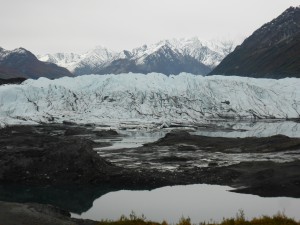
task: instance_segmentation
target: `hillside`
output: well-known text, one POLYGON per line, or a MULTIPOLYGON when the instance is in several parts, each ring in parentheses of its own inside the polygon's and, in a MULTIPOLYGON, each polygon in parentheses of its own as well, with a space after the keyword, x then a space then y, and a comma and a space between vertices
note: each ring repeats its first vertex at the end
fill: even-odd
POLYGON ((275 78, 276 79, 287 77, 300 77, 300 7, 290 7, 280 15, 280 16, 268 23, 267 23, 257 30, 230 54, 209 74, 212 75, 217 74, 220 75, 233 75, 255 77, 275 78))
POLYGON ((27 50, 23 48, 18 48, 11 51, 0 48, 0 79, 24 78, 33 78, 35 79, 41 77, 46 77, 52 79, 67 76, 74 76, 66 69, 58 66, 52 63, 47 63, 39 61, 32 53, 27 50))

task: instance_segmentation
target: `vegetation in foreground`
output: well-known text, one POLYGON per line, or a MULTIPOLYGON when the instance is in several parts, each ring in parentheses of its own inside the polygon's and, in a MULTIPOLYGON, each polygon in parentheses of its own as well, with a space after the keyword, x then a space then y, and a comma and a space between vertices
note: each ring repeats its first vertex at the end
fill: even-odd
MULTIPOLYGON (((300 221, 297 222, 293 219, 289 218, 282 213, 278 213, 272 217, 268 216, 262 216, 258 218, 254 218, 251 220, 246 219, 243 211, 239 211, 239 212, 235 218, 225 219, 220 223, 210 222, 202 222, 198 225, 300 225, 300 221)), ((100 222, 99 221, 99 225, 169 225, 166 221, 160 223, 146 220, 145 215, 137 216, 133 211, 128 217, 122 215, 118 221, 104 220, 100 222)), ((176 225, 192 225, 190 218, 186 218, 182 217, 176 225)))

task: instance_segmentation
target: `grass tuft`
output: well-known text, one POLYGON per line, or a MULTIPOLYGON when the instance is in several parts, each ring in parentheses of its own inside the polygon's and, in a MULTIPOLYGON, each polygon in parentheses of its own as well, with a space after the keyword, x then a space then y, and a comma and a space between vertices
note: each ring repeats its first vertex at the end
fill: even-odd
MULTIPOLYGON (((218 223, 209 223, 203 222, 199 225, 300 225, 300 222, 298 222, 293 219, 289 218, 283 213, 278 213, 272 217, 268 216, 262 216, 258 218, 254 218, 251 220, 246 220, 243 210, 240 210, 237 214, 235 218, 225 218, 222 222, 218 223)), ((109 220, 103 220, 98 223, 98 225, 170 225, 165 221, 160 223, 151 221, 147 221, 145 215, 138 216, 132 211, 128 218, 124 215, 121 216, 119 220, 115 221, 109 220)), ((180 221, 175 225, 192 225, 190 218, 181 217, 180 221)))

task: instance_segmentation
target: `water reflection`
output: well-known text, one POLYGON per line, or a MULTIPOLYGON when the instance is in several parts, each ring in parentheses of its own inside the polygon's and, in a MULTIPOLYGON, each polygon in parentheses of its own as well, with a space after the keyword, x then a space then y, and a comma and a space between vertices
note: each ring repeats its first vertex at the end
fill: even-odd
POLYGON ((284 135, 290 137, 300 137, 300 123, 295 122, 291 121, 270 121, 266 122, 239 122, 235 123, 231 122, 219 122, 218 125, 228 129, 217 129, 213 130, 207 129, 199 129, 195 130, 194 134, 207 136, 218 137, 242 137, 240 138, 247 137, 266 137, 279 134, 284 135))
POLYGON ((106 139, 100 138, 102 139, 98 140, 102 142, 105 141, 112 144, 111 146, 96 148, 95 149, 96 151, 101 150, 111 150, 123 148, 136 148, 141 146, 146 143, 157 141, 160 138, 164 137, 168 132, 168 130, 147 131, 126 131, 118 131, 121 135, 121 137, 117 139, 111 138, 106 139))
POLYGON ((293 217, 298 220, 300 219, 300 199, 283 197, 271 198, 263 198, 258 196, 242 194, 231 192, 232 188, 225 186, 198 184, 197 185, 177 186, 160 188, 149 191, 139 191, 119 190, 108 187, 75 186, 55 187, 41 187, 15 186, 11 185, 7 186, 0 186, 0 201, 19 202, 33 202, 45 204, 50 204, 67 210, 71 212, 73 217, 97 220, 106 219, 117 219, 122 215, 128 215, 133 211, 139 215, 144 214, 150 220, 160 221, 165 220, 174 223, 178 221, 181 216, 189 216, 193 222, 208 221, 212 220, 219 221, 224 217, 234 217, 239 209, 243 209, 248 218, 264 215, 273 215, 280 211, 285 213, 288 217, 293 217))
MULTIPOLYGON (((215 137, 229 137, 233 138, 238 137, 242 138, 245 137, 266 137, 279 134, 284 135, 290 137, 300 137, 300 123, 295 122, 291 121, 272 121, 259 122, 226 122, 218 121, 216 124, 212 123, 208 125, 203 124, 198 126, 180 127, 173 127, 156 130, 121 130, 117 131, 123 136, 115 140, 115 138, 101 139, 98 141, 105 142, 105 141, 113 145, 107 147, 95 148, 96 151, 112 150, 124 148, 136 148, 141 146, 146 143, 154 142, 163 137, 168 133, 175 129, 186 130, 192 133, 192 134, 199 135, 215 137)), ((99 127, 97 129, 101 130, 103 128, 99 127)))
POLYGON ((200 185, 191 185, 183 186, 165 187, 149 191, 123 191, 111 192, 106 194, 95 201, 92 208, 81 215, 77 215, 73 214, 73 217, 93 219, 95 220, 108 219, 117 219, 122 215, 129 215, 132 210, 139 215, 144 214, 150 220, 159 221, 166 220, 172 223, 178 222, 181 216, 189 216, 194 224, 203 221, 219 221, 226 217, 234 217, 239 210, 243 209, 248 219, 263 215, 273 215, 280 211, 285 213, 288 217, 293 217, 298 220, 300 219, 300 199, 282 197, 278 198, 263 198, 258 196, 241 194, 229 192, 232 188, 225 186, 208 185, 202 184, 200 185))
POLYGON ((0 201, 16 202, 20 203, 24 203, 31 202, 45 204, 50 204, 69 211, 75 213, 80 214, 90 209, 93 205, 94 200, 102 196, 103 195, 115 190, 117 190, 107 186, 94 187, 94 186, 41 186, 10 185, 0 185, 0 201))
POLYGON ((165 136, 165 134, 175 129, 184 129, 190 131, 192 134, 215 137, 266 137, 280 134, 292 137, 300 137, 300 124, 292 121, 243 122, 238 123, 230 122, 218 122, 218 124, 203 125, 186 127, 175 127, 152 131, 141 130, 137 131, 120 131, 125 136, 118 140, 109 140, 112 144, 111 146, 102 148, 95 149, 100 156, 119 166, 127 168, 139 168, 141 164, 145 165, 149 168, 163 170, 176 170, 179 168, 207 167, 212 163, 219 166, 226 166, 242 162, 257 161, 272 161, 281 163, 299 160, 299 150, 287 151, 268 153, 229 153, 203 151, 194 146, 182 145, 186 149, 181 152, 178 148, 171 146, 159 146, 150 148, 137 148, 146 143, 153 142, 165 136), (180 160, 173 160, 176 158, 180 160))

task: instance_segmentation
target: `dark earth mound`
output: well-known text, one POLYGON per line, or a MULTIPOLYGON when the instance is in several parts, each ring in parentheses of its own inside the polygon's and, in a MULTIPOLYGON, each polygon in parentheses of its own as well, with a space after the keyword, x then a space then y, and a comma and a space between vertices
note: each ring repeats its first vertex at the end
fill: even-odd
POLYGON ((9 79, 0 79, 0 85, 7 84, 21 84, 22 82, 26 80, 26 78, 13 78, 9 79))
POLYGON ((115 167, 98 156, 96 152, 92 150, 93 144, 92 140, 81 138, 74 136, 66 135, 71 128, 53 130, 49 130, 49 127, 28 127, 19 127, 7 128, 0 130, 0 169, 1 167, 0 179, 1 183, 48 184, 69 184, 92 183, 96 183, 100 180, 104 182, 110 178, 107 175, 109 171, 117 170, 115 167))
POLYGON ((179 145, 179 150, 189 150, 190 148, 185 147, 181 144, 186 144, 192 146, 192 151, 197 145, 197 148, 206 151, 216 152, 235 153, 237 152, 242 153, 260 153, 277 152, 289 150, 300 150, 300 138, 290 138, 286 136, 282 135, 274 135, 276 136, 257 138, 258 137, 235 138, 213 137, 194 135, 192 135, 187 132, 182 131, 180 132, 175 132, 169 133, 163 138, 162 138, 156 142, 144 145, 147 146, 170 146, 179 145))
POLYGON ((0 202, 0 216, 1 224, 10 225, 70 225, 94 225, 98 223, 88 220, 73 219, 68 211, 63 210, 49 205, 44 205, 33 203, 28 203, 24 204, 16 203, 0 202))
POLYGON ((116 132, 111 130, 95 130, 91 127, 68 125, 43 125, 39 126, 18 126, 8 127, 0 130, 0 184, 55 185, 108 185, 106 184, 136 188, 137 186, 150 187, 154 187, 167 184, 170 182, 153 171, 143 170, 144 171, 126 169, 116 166, 100 157, 92 148, 106 146, 110 144, 106 142, 93 141, 103 138, 119 136, 116 132))

